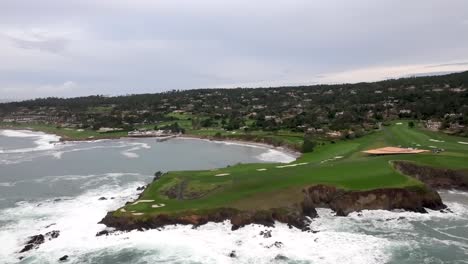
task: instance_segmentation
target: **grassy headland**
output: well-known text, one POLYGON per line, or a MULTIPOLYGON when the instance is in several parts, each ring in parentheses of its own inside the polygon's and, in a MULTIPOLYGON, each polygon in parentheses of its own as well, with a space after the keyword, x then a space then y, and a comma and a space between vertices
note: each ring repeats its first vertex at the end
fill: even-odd
POLYGON ((424 185, 419 181, 396 171, 390 163, 395 160, 403 160, 439 168, 468 169, 468 145, 463 143, 466 139, 429 131, 418 128, 410 128, 406 121, 392 124, 364 137, 352 140, 341 140, 334 143, 329 142, 318 145, 313 152, 303 154, 298 160, 288 164, 243 164, 205 171, 177 171, 169 172, 148 186, 139 199, 153 201, 126 205, 122 210, 115 211, 114 215, 118 216, 139 214, 143 213, 142 217, 161 214, 177 214, 186 211, 201 211, 219 208, 233 208, 239 210, 250 210, 276 208, 299 202, 303 199, 302 191, 304 187, 319 184, 331 185, 346 190, 356 191, 391 188, 425 189, 424 185), (435 147, 445 149, 439 153, 429 153, 412 155, 368 156, 360 151, 383 146, 393 146, 412 147, 431 150, 435 147), (154 204, 165 205, 154 209, 154 204))

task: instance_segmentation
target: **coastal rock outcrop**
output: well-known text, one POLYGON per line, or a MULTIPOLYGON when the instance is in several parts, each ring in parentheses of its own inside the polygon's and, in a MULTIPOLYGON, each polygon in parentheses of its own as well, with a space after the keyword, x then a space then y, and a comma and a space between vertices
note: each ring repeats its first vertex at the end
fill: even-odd
POLYGON ((426 213, 425 208, 440 210, 446 208, 437 192, 425 186, 417 188, 395 188, 377 189, 365 191, 348 191, 325 185, 314 185, 303 189, 303 201, 297 204, 292 204, 287 207, 245 211, 232 208, 220 208, 201 211, 189 211, 172 214, 163 213, 156 215, 137 217, 133 215, 109 213, 99 222, 109 227, 123 231, 153 229, 176 224, 199 226, 211 222, 222 222, 230 219, 233 231, 250 224, 258 224, 273 227, 276 221, 309 232, 309 219, 317 217, 316 208, 321 207, 329 208, 335 211, 338 216, 345 216, 355 211, 378 209, 387 210, 400 209, 417 212, 426 213))
POLYGON ((56 230, 54 230, 43 234, 35 235, 30 237, 23 248, 19 253, 23 253, 29 251, 33 249, 36 249, 47 240, 51 240, 56 238, 60 235, 60 231, 56 230))
POLYGON ((457 170, 449 169, 437 168, 426 166, 418 165, 414 163, 403 161, 394 161, 393 164, 395 168, 402 173, 406 175, 414 177, 423 182, 432 188, 437 189, 455 189, 467 191, 468 189, 468 171, 464 170, 457 170))
POLYGON ((446 208, 437 192, 427 187, 419 189, 415 188, 393 188, 377 189, 365 191, 348 191, 325 185, 315 185, 303 190, 305 198, 304 203, 311 207, 323 207, 332 209, 339 216, 345 216, 352 212, 364 210, 374 210, 379 209, 386 210, 401 209, 409 211, 425 213, 425 208, 438 210, 446 208))
POLYGON ((143 218, 127 216, 117 216, 111 211, 99 222, 105 225, 123 231, 152 229, 162 227, 168 225, 174 225, 178 224, 198 226, 203 225, 209 222, 214 222, 218 223, 230 219, 233 231, 250 224, 259 224, 267 226, 274 226, 275 221, 286 223, 291 227, 295 227, 301 229, 306 229, 308 225, 307 217, 316 217, 317 213, 314 208, 306 207, 302 205, 285 208, 276 208, 267 210, 247 211, 242 211, 230 208, 220 208, 202 212, 190 211, 178 215, 162 214, 143 218))

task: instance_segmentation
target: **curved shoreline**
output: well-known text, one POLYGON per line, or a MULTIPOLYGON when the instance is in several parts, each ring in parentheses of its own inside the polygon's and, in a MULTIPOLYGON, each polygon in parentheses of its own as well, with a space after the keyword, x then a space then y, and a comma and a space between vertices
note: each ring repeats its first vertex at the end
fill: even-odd
POLYGON ((223 144, 230 144, 234 145, 254 147, 259 148, 271 150, 275 150, 283 153, 296 159, 300 158, 302 155, 302 153, 292 148, 285 146, 275 146, 270 144, 257 142, 253 141, 243 140, 223 139, 211 137, 196 136, 188 135, 182 135, 184 136, 179 136, 169 140, 186 139, 192 139, 205 141, 223 144))
MULTIPOLYGON (((302 156, 302 153, 294 149, 287 146, 275 146, 271 144, 252 141, 244 140, 237 140, 220 138, 216 138, 209 136, 205 136, 191 135, 184 134, 167 140, 187 139, 200 140, 210 142, 226 144, 234 144, 242 146, 254 147, 263 149, 270 150, 278 151, 286 155, 291 157, 295 160, 302 156)), ((45 131, 33 129, 19 128, 0 128, 0 130, 12 130, 23 131, 38 132, 43 133, 47 135, 53 135, 58 137, 58 141, 50 141, 51 144, 61 143, 76 142, 97 142, 107 140, 131 140, 140 139, 142 138, 130 137, 112 137, 88 138, 84 139, 76 138, 71 138, 52 133, 45 131)), ((150 136, 144 138, 159 138, 156 136, 150 136)))

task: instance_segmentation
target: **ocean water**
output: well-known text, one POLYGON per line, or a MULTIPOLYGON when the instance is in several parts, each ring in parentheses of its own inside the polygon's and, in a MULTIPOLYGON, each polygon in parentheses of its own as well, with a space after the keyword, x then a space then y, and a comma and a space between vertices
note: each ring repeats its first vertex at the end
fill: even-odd
POLYGON ((226 143, 187 139, 177 139, 159 143, 152 139, 130 139, 59 143, 56 136, 26 131, 4 131, 0 132, 0 263, 56 263, 62 255, 69 255, 68 263, 317 263, 468 263, 468 194, 460 192, 442 192, 443 199, 453 213, 431 211, 427 214, 405 212, 367 211, 352 214, 348 217, 335 217, 329 209, 319 209, 320 217, 312 221, 311 227, 315 232, 302 232, 279 223, 274 228, 252 225, 233 232, 229 223, 210 224, 194 229, 189 226, 170 226, 160 230, 136 231, 96 237, 96 233, 104 229, 103 225, 97 224, 109 210, 113 210, 139 195, 135 188, 151 181, 154 172, 181 169, 207 169, 227 166, 241 162, 289 162, 294 158, 279 151, 233 143, 226 143), (60 230, 60 236, 41 245, 38 249, 18 254, 29 236, 46 233, 53 230, 60 230), (264 238, 259 232, 270 229, 272 237, 264 238), (228 255, 234 251, 236 256, 232 258, 228 255), (98 200, 104 196, 108 200, 98 200))

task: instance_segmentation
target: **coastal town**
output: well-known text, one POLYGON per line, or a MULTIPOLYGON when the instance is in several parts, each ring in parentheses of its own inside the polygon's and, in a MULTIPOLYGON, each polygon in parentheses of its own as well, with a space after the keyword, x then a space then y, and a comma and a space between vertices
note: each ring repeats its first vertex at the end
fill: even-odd
POLYGON ((160 134, 189 132, 207 130, 215 133, 236 133, 246 134, 258 131, 267 131, 273 133, 280 131, 286 131, 336 139, 360 137, 393 120, 404 119, 420 120, 427 129, 454 135, 468 135, 468 116, 467 89, 464 85, 468 72, 444 76, 409 78, 372 83, 286 87, 258 89, 205 89, 181 91, 173 91, 157 94, 134 95, 113 97, 101 96, 92 96, 69 99, 51 98, 0 104, 0 125, 4 127, 19 125, 44 125, 59 129, 79 131, 85 130, 105 134, 124 132, 129 136, 156 136, 160 134), (421 98, 415 102, 414 96, 421 98))

